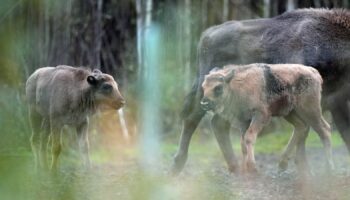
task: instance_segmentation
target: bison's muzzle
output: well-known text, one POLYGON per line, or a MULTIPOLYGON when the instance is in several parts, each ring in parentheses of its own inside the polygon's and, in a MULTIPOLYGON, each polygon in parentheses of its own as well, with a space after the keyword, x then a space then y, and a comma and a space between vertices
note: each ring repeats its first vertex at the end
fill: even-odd
POLYGON ((200 105, 201 103, 201 108, 206 111, 213 110, 214 110, 215 106, 214 102, 209 99, 205 97, 201 100, 200 105))
POLYGON ((115 107, 116 110, 117 108, 117 110, 123 107, 126 103, 127 102, 123 99, 125 98, 121 98, 119 99, 114 103, 115 107))

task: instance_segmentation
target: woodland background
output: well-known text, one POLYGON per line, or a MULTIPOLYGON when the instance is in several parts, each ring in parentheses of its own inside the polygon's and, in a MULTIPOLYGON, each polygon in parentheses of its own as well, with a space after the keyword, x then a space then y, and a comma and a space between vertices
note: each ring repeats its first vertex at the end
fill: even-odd
MULTIPOLYGON (((19 199, 30 196, 34 199, 39 198, 31 193, 46 183, 32 184, 35 179, 27 170, 33 167, 29 140, 31 133, 27 113, 24 90, 26 78, 38 67, 62 65, 83 66, 100 69, 104 72, 113 75, 120 85, 120 89, 127 101, 123 114, 99 114, 94 125, 95 129, 90 133, 93 162, 105 164, 101 170, 109 172, 106 166, 112 158, 121 164, 138 157, 134 147, 129 148, 130 143, 136 145, 143 130, 150 123, 150 132, 156 130, 158 141, 162 141, 160 148, 164 154, 165 159, 164 170, 170 166, 172 157, 176 150, 181 126, 180 113, 185 95, 189 90, 196 74, 196 49, 201 33, 207 28, 227 21, 270 17, 299 8, 350 8, 350 0, 61 0, 0 0, 0 196, 12 198, 14 194, 22 195, 19 199), (129 139, 122 136, 125 128, 130 135, 129 139), (152 121, 148 121, 151 116, 158 116, 152 121), (20 187, 20 182, 31 186, 20 187), (121 124, 124 119, 126 127, 121 124)), ((214 162, 224 166, 224 162, 211 134, 207 117, 202 122, 194 138, 194 144, 190 151, 191 157, 206 158, 196 163, 208 167, 209 158, 219 158, 214 162)), ((70 164, 76 162, 77 156, 74 150, 74 136, 68 135, 64 142, 64 148, 68 149, 73 147, 73 151, 65 151, 62 159, 67 173, 63 175, 62 183, 68 184, 66 190, 58 190, 57 196, 66 199, 74 199, 78 193, 70 189, 70 164)), ((269 142, 257 144, 257 153, 273 153, 280 152, 289 139, 289 134, 276 134, 261 140, 269 142)), ((84 192, 84 187, 76 186, 82 200, 93 194, 84 192)), ((101 193, 100 199, 118 198, 118 193, 107 196, 112 190, 101 193)), ((320 143, 316 137, 310 135, 309 144, 319 147, 320 143)), ((334 146, 343 146, 342 142, 337 133, 333 139, 334 146)), ((239 152, 239 138, 234 138, 235 151, 239 152)), ((140 183, 142 187, 154 187, 146 181, 140 183)), ((49 199, 50 194, 45 194, 38 199, 49 199)), ((77 178, 84 184, 88 184, 82 176, 77 178)), ((218 184, 212 187, 220 191, 222 185, 218 184)), ((92 175, 91 180, 100 177, 97 173, 92 175)), ((282 127, 284 131, 291 132, 290 128, 282 127)), ((130 177, 139 178, 134 172, 130 177)), ((125 167, 134 170, 134 165, 125 167)), ((220 169, 219 174, 226 176, 220 169)), ((204 191, 213 186, 209 185, 204 191)), ((156 179, 160 183, 165 181, 156 179)))
POLYGON ((162 116, 164 132, 175 129, 177 124, 172 122, 179 120, 179 113, 185 95, 189 90, 196 72, 196 48, 201 32, 211 26, 230 20, 237 20, 268 17, 272 17, 287 11, 299 8, 321 7, 326 8, 349 8, 350 0, 67 0, 63 1, 45 0, 0 0, 0 15, 0 83, 2 87, 8 87, 22 95, 26 78, 37 68, 45 66, 54 66, 62 64, 74 66, 85 66, 93 68, 99 68, 104 72, 111 74, 115 77, 128 101, 129 109, 136 108, 140 99, 140 81, 147 70, 147 40, 145 33, 151 25, 157 25, 159 34, 156 39, 158 43, 156 57, 158 76, 160 112, 162 116))

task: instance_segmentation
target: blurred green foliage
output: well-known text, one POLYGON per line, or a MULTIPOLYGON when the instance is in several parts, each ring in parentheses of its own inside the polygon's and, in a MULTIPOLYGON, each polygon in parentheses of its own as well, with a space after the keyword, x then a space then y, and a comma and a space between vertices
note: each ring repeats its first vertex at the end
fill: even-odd
POLYGON ((0 117, 1 137, 0 144, 0 152, 4 153, 5 152, 10 154, 15 153, 14 150, 21 152, 30 150, 28 141, 31 132, 30 130, 26 105, 24 101, 24 98, 22 93, 9 87, 0 86, 0 104, 1 108, 0 117))

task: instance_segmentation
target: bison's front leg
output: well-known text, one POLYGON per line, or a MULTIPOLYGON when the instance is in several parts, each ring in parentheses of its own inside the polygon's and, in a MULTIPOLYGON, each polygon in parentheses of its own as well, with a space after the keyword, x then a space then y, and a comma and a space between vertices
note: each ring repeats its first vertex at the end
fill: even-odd
POLYGON ((201 112, 196 112, 184 119, 183 122, 182 128, 178 150, 174 157, 174 161, 171 169, 171 173, 175 175, 179 174, 182 170, 187 160, 189 146, 191 138, 197 126, 204 114, 202 110, 201 112))
POLYGON ((78 140, 79 146, 80 151, 84 165, 84 166, 89 168, 91 164, 89 153, 89 147, 88 130, 88 119, 86 119, 86 121, 77 127, 78 140))
POLYGON ((238 162, 236 156, 235 156, 233 151, 229 133, 230 127, 230 123, 217 115, 215 115, 212 120, 211 122, 212 124, 212 128, 217 140, 221 150, 227 163, 230 172, 237 172, 238 166, 238 162))
POLYGON ((245 156, 243 165, 243 170, 249 172, 257 172, 256 166, 255 164, 254 149, 254 145, 258 134, 269 121, 270 120, 270 116, 268 114, 264 113, 256 113, 253 117, 249 126, 249 127, 245 133, 243 139, 243 145, 245 145, 246 155, 243 156, 245 156))
MULTIPOLYGON (((335 124, 342 138, 345 143, 348 150, 350 153, 350 108, 349 104, 350 100, 350 84, 345 84, 339 91, 334 94, 333 93, 327 101, 329 107, 335 124)), ((324 101, 327 98, 323 98, 324 101)))

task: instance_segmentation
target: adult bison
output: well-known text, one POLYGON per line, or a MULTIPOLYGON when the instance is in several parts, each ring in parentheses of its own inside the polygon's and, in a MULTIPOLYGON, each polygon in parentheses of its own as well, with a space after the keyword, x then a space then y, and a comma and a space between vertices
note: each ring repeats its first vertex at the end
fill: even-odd
POLYGON ((89 115, 95 113, 97 109, 113 109, 117 110, 123 106, 125 102, 118 89, 118 86, 113 77, 98 70, 91 71, 84 68, 76 68, 62 65, 55 67, 46 67, 36 70, 28 79, 26 83, 26 94, 29 107, 29 113, 32 131, 31 143, 35 161, 37 167, 47 168, 47 154, 46 149, 48 145, 48 137, 50 136, 52 143, 52 158, 51 169, 56 169, 58 157, 61 151, 61 132, 64 125, 69 125, 75 128, 78 134, 80 148, 83 154, 84 161, 86 165, 90 165, 88 133, 87 134, 89 120, 88 119, 89 115))
MULTIPOLYGON (((349 79, 350 59, 350 11, 342 9, 329 10, 325 9, 302 9, 284 13, 279 16, 272 18, 238 21, 230 21, 220 25, 211 27, 204 31, 198 45, 197 56, 199 68, 198 73, 191 91, 186 98, 182 113, 183 124, 179 146, 171 171, 176 174, 182 170, 187 159, 189 143, 193 133, 205 112, 200 106, 200 100, 204 94, 201 87, 205 75, 214 67, 221 67, 227 64, 246 64, 259 62, 270 63, 295 63, 307 65, 316 68, 324 79, 322 107, 330 110, 334 121, 349 151, 350 149, 350 114, 347 102, 350 98, 350 83, 349 79)), ((231 146, 229 135, 230 123, 216 114, 212 120, 212 127, 230 171, 236 171, 238 163, 231 146)))

